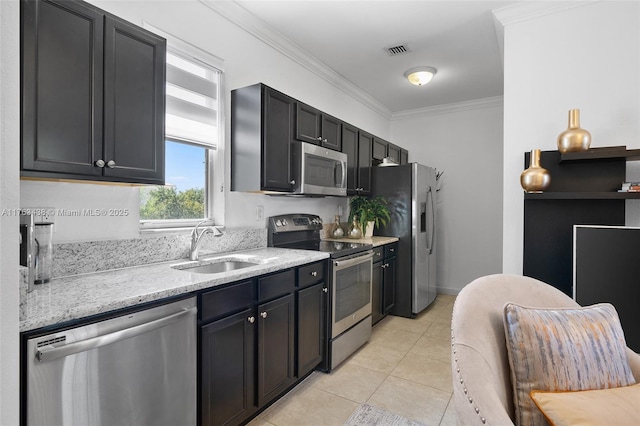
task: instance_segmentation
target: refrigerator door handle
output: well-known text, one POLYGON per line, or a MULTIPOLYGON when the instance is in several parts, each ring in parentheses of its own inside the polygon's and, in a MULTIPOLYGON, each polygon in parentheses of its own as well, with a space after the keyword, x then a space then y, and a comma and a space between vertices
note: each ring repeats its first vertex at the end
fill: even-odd
MULTIPOLYGON (((427 202, 431 208, 431 220, 430 239, 429 243, 427 247, 429 254, 432 254, 435 234, 435 206, 432 188, 433 187, 429 186, 427 192, 427 202)), ((423 219, 423 223, 425 222, 423 219)))

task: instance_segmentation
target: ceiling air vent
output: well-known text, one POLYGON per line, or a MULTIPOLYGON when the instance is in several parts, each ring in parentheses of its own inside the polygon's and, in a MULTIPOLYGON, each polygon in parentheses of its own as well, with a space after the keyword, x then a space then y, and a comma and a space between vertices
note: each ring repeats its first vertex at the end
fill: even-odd
POLYGON ((398 45, 391 47, 386 48, 387 53, 391 56, 407 53, 408 51, 407 47, 405 45, 401 44, 402 45, 398 45))

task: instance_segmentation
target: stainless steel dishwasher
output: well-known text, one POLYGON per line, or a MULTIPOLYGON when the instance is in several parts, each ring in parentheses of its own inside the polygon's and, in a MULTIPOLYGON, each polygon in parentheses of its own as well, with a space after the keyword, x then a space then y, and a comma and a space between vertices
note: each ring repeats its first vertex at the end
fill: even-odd
POLYGON ((196 316, 197 312, 196 297, 175 302, 27 340, 26 364, 27 368, 27 426, 78 425, 86 426, 141 425, 196 425, 196 383, 197 353, 196 316))

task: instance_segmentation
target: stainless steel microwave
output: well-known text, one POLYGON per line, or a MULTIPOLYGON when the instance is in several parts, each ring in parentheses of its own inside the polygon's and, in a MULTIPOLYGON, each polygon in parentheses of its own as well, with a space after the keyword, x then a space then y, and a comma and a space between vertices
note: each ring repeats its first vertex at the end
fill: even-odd
POLYGON ((325 195, 346 196, 347 178, 347 155, 343 153, 308 143, 295 141, 292 148, 292 163, 294 194, 305 195, 325 195))

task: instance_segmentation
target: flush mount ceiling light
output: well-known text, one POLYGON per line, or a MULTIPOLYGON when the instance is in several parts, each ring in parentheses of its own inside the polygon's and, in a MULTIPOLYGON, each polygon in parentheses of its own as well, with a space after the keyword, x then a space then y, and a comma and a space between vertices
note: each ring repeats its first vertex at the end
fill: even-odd
POLYGON ((432 67, 422 66, 408 70, 404 75, 408 80, 411 84, 415 85, 420 86, 424 85, 430 82, 436 73, 436 69, 432 67))

